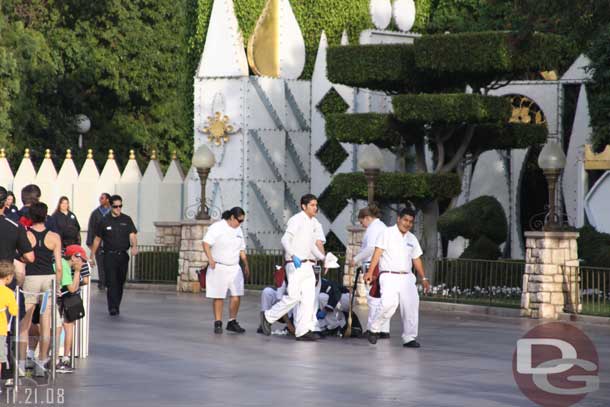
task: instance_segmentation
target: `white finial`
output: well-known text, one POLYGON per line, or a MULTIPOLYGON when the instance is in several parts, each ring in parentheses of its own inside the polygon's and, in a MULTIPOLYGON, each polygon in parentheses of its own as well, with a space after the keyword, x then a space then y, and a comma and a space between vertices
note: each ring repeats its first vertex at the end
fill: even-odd
POLYGON ((346 30, 344 30, 341 37, 340 45, 345 46, 345 45, 349 45, 349 38, 346 30))
POLYGON ((249 72, 247 59, 244 50, 244 43, 234 10, 233 0, 214 0, 203 52, 199 64, 196 76, 200 78, 213 77, 233 77, 248 76, 249 72))
POLYGON ((390 0, 371 0, 369 8, 370 13, 373 23, 377 29, 383 30, 387 28, 391 21, 392 15, 392 6, 390 0))
POLYGON ((407 32, 411 30, 415 22, 416 15, 416 11, 415 4, 413 0, 395 0, 393 7, 393 12, 394 20, 399 29, 403 31, 407 32))

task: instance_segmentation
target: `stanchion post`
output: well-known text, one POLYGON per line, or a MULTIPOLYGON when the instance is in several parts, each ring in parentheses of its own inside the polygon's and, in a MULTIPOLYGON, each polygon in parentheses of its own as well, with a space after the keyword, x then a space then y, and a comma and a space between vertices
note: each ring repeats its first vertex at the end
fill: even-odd
POLYGON ((14 356, 14 362, 13 366, 14 372, 14 379, 13 388, 14 394, 18 391, 19 381, 19 347, 20 343, 19 339, 20 331, 20 289, 18 284, 15 291, 17 307, 17 315, 15 318, 15 331, 13 336, 15 339, 14 343, 15 347, 14 356))
POLYGON ((52 324, 51 329, 51 378, 54 384, 55 381, 56 369, 57 352, 56 345, 56 328, 57 322, 56 318, 57 300, 57 283, 54 278, 52 283, 51 304, 51 320, 52 324))
POLYGON ((77 336, 77 331, 76 327, 79 322, 80 321, 76 321, 72 326, 72 338, 73 336, 72 342, 70 360, 70 365, 73 370, 75 367, 75 356, 77 336))

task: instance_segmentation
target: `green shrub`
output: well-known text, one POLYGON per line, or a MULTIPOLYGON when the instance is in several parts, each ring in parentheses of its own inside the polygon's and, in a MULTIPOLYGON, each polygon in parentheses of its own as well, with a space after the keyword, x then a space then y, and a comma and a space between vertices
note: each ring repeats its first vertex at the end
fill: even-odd
MULTIPOLYGON (((376 182, 375 195, 375 200, 384 203, 404 203, 411 200, 417 204, 436 199, 448 199, 458 195, 461 191, 461 183, 458 175, 453 173, 431 174, 401 173, 392 173, 382 172, 376 182)), ((362 171, 357 173, 337 174, 324 192, 320 195, 318 200, 320 207, 331 221, 335 219, 345 207, 348 199, 367 199, 368 193, 366 180, 362 171)))
POLYGON ((470 124, 507 122, 511 114, 510 100, 494 96, 484 96, 476 94, 424 94, 410 95, 412 94, 393 96, 394 115, 402 122, 417 123, 459 124, 466 122, 470 124))
POLYGON ((610 234, 599 232, 591 225, 587 225, 577 231, 580 233, 578 240, 578 252, 579 258, 584 260, 586 266, 595 267, 610 267, 610 234))
POLYGON ((520 123, 512 123, 508 124, 482 124, 477 126, 471 143, 470 152, 479 152, 497 149, 520 149, 527 148, 533 145, 542 144, 547 140, 548 130, 545 125, 528 124, 520 123))
POLYGON ((395 120, 391 114, 371 113, 359 113, 357 114, 331 114, 326 117, 326 131, 327 137, 342 142, 361 144, 366 144, 373 143, 382 148, 389 148, 400 144, 401 141, 404 137, 406 145, 415 143, 415 137, 408 137, 416 133, 408 131, 407 127, 395 120))
POLYGON ((506 240, 508 227, 504 210, 502 206, 495 197, 487 196, 482 196, 456 208, 452 209, 446 212, 439 218, 438 227, 442 236, 448 240, 452 240, 460 236, 470 240, 475 241, 482 237, 486 237, 497 245, 501 244, 506 240))
POLYGON ((498 260, 501 256, 501 252, 498 245, 494 242, 485 236, 481 236, 469 244, 469 245, 462 254, 459 258, 468 259, 493 260, 498 260))

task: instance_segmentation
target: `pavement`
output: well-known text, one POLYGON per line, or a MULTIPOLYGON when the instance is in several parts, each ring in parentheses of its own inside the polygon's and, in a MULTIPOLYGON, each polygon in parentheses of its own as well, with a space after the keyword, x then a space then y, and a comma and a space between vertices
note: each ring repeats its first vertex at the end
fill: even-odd
MULTIPOLYGON (((211 302, 200 295, 126 290, 120 317, 111 317, 106 313, 105 295, 95 289, 92 299, 90 357, 77 361, 78 369, 74 374, 59 375, 55 384, 24 389, 16 398, 15 405, 107 406, 130 407, 169 406, 395 406, 535 406, 520 391, 513 378, 512 359, 517 340, 541 321, 453 312, 422 311, 420 321, 420 350, 401 347, 399 315, 392 320, 392 338, 371 345, 364 339, 327 338, 316 343, 296 342, 294 338, 279 336, 266 337, 256 333, 259 311, 259 296, 255 293, 246 293, 238 319, 247 333, 214 335, 211 302)), ((600 390, 589 394, 578 406, 610 406, 610 330, 606 326, 572 323, 587 334, 596 346, 600 361, 600 390)), ((6 404, 12 396, 6 389, 0 404, 6 404)), ((359 309, 363 322, 367 310, 359 309)))

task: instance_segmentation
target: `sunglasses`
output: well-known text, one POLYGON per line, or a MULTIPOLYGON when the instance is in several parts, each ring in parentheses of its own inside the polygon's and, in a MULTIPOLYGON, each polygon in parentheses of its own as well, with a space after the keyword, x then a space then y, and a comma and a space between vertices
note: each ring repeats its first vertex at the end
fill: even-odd
POLYGON ((112 208, 121 208, 124 206, 122 205, 112 205, 112 208))
POLYGON ((243 219, 236 219, 240 224, 244 222, 245 218, 241 218, 243 219))

